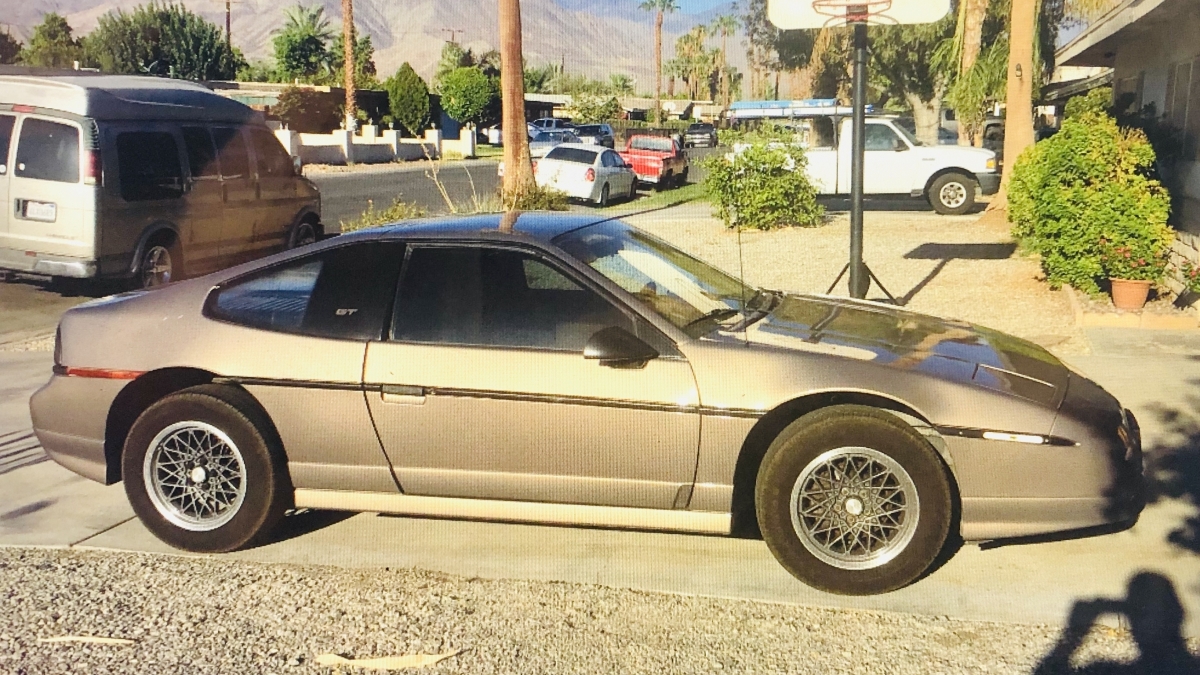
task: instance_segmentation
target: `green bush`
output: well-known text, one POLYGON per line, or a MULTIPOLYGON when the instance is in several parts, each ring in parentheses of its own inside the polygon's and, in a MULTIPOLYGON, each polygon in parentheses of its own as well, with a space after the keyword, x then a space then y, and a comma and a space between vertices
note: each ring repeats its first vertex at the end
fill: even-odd
POLYGON ((564 192, 548 187, 537 186, 515 199, 508 195, 501 196, 504 210, 529 211, 567 211, 569 206, 568 195, 564 192))
POLYGON ((276 104, 269 111, 286 124, 289 129, 302 133, 329 133, 341 125, 343 105, 332 93, 292 86, 285 89, 278 95, 276 104))
POLYGON ((1159 182, 1149 177, 1156 155, 1142 131, 1120 129, 1113 117, 1089 110, 1065 120, 1059 133, 1026 150, 1016 162, 1008 190, 1009 214, 1014 236, 1025 246, 1041 255, 1043 269, 1052 288, 1067 284, 1091 294, 1100 292, 1097 280, 1132 271, 1124 265, 1124 250, 1138 251, 1138 258, 1147 261, 1138 274, 1154 281, 1160 281, 1173 234, 1166 224, 1170 209, 1169 195, 1159 182))
POLYGON ((364 229, 391 224, 400 221, 427 216, 427 211, 417 204, 405 202, 398 196, 388 208, 381 210, 376 210, 373 201, 369 200, 367 209, 358 217, 349 221, 340 221, 341 233, 348 233, 364 229))
POLYGON ((416 137, 421 136, 430 119, 430 99, 427 85, 413 69, 409 63, 405 61, 394 75, 386 80, 382 85, 389 95, 390 115, 395 123, 401 127, 410 135, 416 137))
POLYGON ((715 208, 715 215, 723 220, 727 227, 738 226, 762 230, 791 226, 811 227, 821 223, 824 210, 816 201, 817 192, 805 171, 807 160, 801 147, 792 144, 772 143, 754 143, 730 158, 719 155, 712 155, 702 163, 708 171, 703 184, 715 208))
POLYGON ((1083 95, 1074 96, 1067 101, 1064 111, 1064 119, 1075 117, 1086 113, 1103 114, 1109 114, 1113 106, 1113 91, 1111 87, 1101 87, 1090 91, 1083 95))

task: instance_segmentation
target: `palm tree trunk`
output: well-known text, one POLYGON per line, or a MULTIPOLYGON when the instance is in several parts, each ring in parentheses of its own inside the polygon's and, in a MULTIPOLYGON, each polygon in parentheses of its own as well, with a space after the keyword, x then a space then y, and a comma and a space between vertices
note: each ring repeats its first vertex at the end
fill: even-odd
POLYGON ((1007 209, 1007 186, 1011 177, 1012 169, 1021 153, 1034 142, 1032 109, 1033 57, 1033 48, 1038 0, 1013 0, 1011 14, 1011 33, 1005 126, 1004 165, 1000 191, 992 201, 989 210, 1007 209))
POLYGON ((524 104, 524 85, 522 48, 522 30, 519 0, 498 0, 501 66, 502 124, 505 169, 502 187, 504 204, 513 204, 520 198, 535 188, 529 151, 524 104))
MULTIPOLYGON (((963 6, 964 15, 963 24, 962 54, 960 64, 960 73, 964 75, 969 72, 976 62, 981 50, 982 31, 988 8, 989 0, 965 0, 963 6)), ((979 130, 970 128, 961 122, 958 126, 958 145, 971 145, 979 130)))
POLYGON ((727 42, 728 32, 722 29, 722 43, 720 55, 720 87, 721 105, 726 106, 730 105, 729 79, 727 59, 727 42))
POLYGON ((662 78, 662 29, 664 18, 664 12, 660 10, 656 12, 655 27, 655 109, 653 112, 653 120, 658 124, 661 120, 662 78))
POLYGON ((353 0, 342 0, 343 24, 343 44, 346 128, 350 130, 354 129, 356 125, 356 112, 355 75, 356 67, 354 55, 355 35, 353 13, 353 0))

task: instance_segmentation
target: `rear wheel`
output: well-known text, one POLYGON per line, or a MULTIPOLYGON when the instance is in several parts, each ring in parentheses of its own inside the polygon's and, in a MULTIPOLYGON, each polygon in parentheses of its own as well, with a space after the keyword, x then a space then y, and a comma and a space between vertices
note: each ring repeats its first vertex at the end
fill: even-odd
POLYGON ((686 186, 688 182, 689 168, 685 168, 679 176, 678 181, 678 186, 682 187, 686 186))
POLYGON ((610 189, 607 183, 603 185, 599 198, 596 202, 597 206, 602 207, 602 208, 608 206, 610 197, 610 189))
POLYGON ((289 237, 287 248, 291 249, 312 244, 317 241, 317 234, 315 225, 308 219, 297 224, 289 237))
POLYGON ((143 250, 138 265, 138 271, 135 277, 135 287, 143 289, 149 289, 164 285, 183 277, 183 264, 181 248, 175 238, 163 236, 152 239, 143 250))
POLYGON ((179 549, 201 552, 224 552, 246 547, 267 535, 291 503, 291 486, 282 452, 266 418, 243 391, 218 385, 204 385, 164 397, 140 415, 129 432, 122 458, 122 473, 127 497, 140 520, 157 538, 179 549))
POLYGON ((656 188, 660 191, 664 191, 673 187, 674 181, 674 172, 669 170, 661 176, 656 188))
POLYGON ((846 405, 822 409, 798 419, 775 440, 761 464, 756 485, 756 508, 763 539, 782 566, 803 582, 822 590, 846 595, 865 595, 889 592, 915 581, 932 566, 947 542, 952 518, 952 494, 947 470, 929 443, 907 424, 889 413, 863 406, 846 405))
POLYGON ((629 201, 634 201, 637 196, 637 181, 635 177, 630 183, 629 191, 627 196, 629 201))
POLYGON ((929 200, 935 211, 944 215, 961 215, 967 213, 975 205, 975 194, 977 183, 973 178, 957 173, 951 173, 940 177, 931 184, 928 195, 929 200))

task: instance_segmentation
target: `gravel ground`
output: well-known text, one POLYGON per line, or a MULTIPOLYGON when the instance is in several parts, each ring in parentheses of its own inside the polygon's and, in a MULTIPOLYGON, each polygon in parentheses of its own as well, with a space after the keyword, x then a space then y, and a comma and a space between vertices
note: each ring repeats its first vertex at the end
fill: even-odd
MULTIPOLYGON (((361 659, 400 655, 458 653, 426 671, 433 673, 873 673, 886 674, 1031 673, 1059 639, 1057 627, 1001 624, 649 593, 586 585, 469 579, 408 569, 354 570, 241 562, 224 559, 72 550, 2 548, 0 556, 0 673, 330 673, 315 661, 321 653, 361 659), (67 636, 92 636, 132 640, 131 646, 40 642, 67 636)), ((1071 659, 1072 667, 1135 663, 1140 656, 1128 633, 1095 626, 1071 659)), ((1079 672, 1054 668, 1040 673, 1079 672)))
MULTIPOLYGON (((941 216, 927 210, 869 210, 864 217, 864 259, 874 273, 897 298, 910 298, 907 307, 915 311, 966 320, 1029 339, 1062 354, 1088 353, 1088 345, 1081 329, 1074 325, 1074 313, 1065 291, 1051 291, 1043 279, 1037 259, 1015 250, 1007 225, 979 215, 941 216)), ((777 289, 824 294, 849 258, 849 213, 830 212, 823 227, 742 232, 746 282, 777 289)), ((634 216, 625 219, 730 272, 739 270, 737 234, 712 217, 707 203, 690 203, 673 209, 634 216)), ((889 200, 880 205, 897 209, 922 209, 919 200, 889 200)), ((871 287, 869 299, 883 299, 878 286, 871 287)), ((835 293, 846 294, 845 279, 835 293)))

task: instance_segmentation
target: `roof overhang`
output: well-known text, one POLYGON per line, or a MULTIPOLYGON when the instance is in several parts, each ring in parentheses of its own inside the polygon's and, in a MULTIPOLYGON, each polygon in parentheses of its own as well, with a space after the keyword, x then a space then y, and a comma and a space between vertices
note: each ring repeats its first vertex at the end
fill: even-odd
POLYGON ((1123 41, 1134 39, 1147 35, 1160 28, 1171 25, 1176 15, 1187 10, 1190 0, 1122 0, 1113 9, 1090 23, 1086 29, 1057 52, 1056 61, 1059 65, 1114 67, 1118 45, 1123 41))

